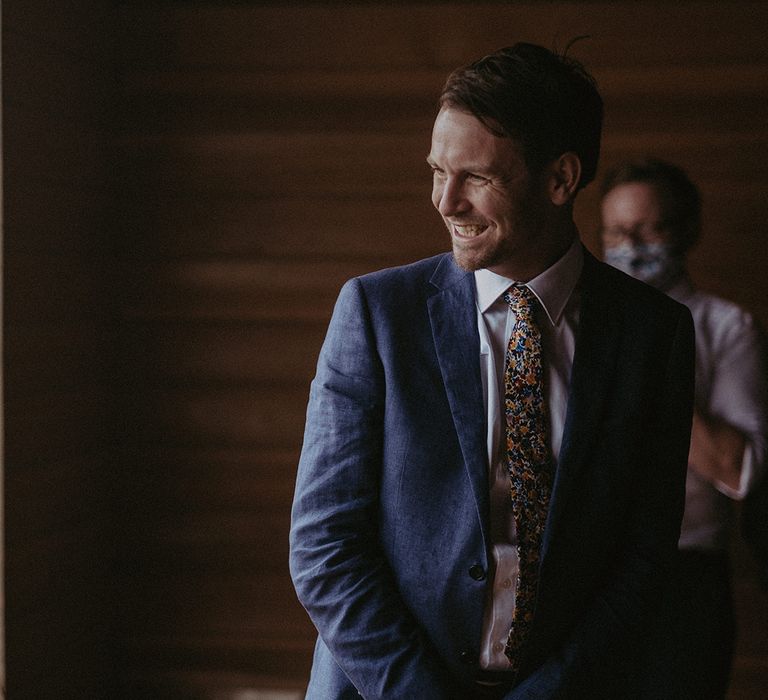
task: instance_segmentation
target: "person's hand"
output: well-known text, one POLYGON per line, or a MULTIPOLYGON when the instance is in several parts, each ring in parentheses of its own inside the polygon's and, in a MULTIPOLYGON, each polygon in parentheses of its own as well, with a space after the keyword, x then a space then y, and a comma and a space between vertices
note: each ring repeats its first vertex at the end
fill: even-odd
POLYGON ((746 440, 742 433, 722 420, 706 415, 697 408, 694 412, 689 457, 689 466, 698 474, 711 483, 718 482, 735 491, 739 491, 742 465, 746 440))

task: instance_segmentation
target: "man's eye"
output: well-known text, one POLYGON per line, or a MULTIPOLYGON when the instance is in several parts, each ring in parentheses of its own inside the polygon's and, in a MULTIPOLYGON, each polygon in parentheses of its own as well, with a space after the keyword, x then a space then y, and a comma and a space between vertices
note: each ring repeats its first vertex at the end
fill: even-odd
POLYGON ((475 174, 469 174, 467 177, 468 180, 475 184, 484 184, 489 181, 485 177, 475 174))

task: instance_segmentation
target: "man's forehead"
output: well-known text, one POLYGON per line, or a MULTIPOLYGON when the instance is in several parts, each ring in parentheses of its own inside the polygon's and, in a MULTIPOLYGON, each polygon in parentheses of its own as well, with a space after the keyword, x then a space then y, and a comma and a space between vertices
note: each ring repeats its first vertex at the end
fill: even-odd
POLYGON ((524 162, 522 146, 513 139, 494 135, 473 115, 462 112, 457 115, 451 114, 438 115, 432 135, 431 149, 427 161, 433 165, 449 164, 453 167, 475 171, 506 171, 510 166, 524 162))

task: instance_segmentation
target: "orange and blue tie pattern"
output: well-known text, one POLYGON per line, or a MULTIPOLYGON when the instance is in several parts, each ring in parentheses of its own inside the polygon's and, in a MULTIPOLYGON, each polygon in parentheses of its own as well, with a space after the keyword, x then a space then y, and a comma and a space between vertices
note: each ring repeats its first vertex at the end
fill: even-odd
POLYGON ((513 286, 504 295, 504 300, 511 306, 516 318, 505 356, 505 403, 507 462, 511 484, 511 498, 518 543, 519 564, 515 607, 512 624, 505 650, 513 671, 519 671, 520 655, 534 613, 538 581, 539 557, 552 486, 553 472, 548 440, 546 405, 544 400, 541 334, 533 319, 535 297, 528 287, 513 286))

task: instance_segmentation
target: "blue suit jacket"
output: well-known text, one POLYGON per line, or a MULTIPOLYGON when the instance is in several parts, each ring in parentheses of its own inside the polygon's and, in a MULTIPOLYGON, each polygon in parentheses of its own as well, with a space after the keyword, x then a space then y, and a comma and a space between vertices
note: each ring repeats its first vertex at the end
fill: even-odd
MULTIPOLYGON (((319 632, 307 698, 321 700, 351 698, 419 699, 471 698, 488 580, 476 580, 478 567, 489 568, 489 503, 488 466, 473 275, 458 268, 449 253, 429 259, 350 280, 340 292, 312 385, 292 516, 290 566, 297 593, 319 632)), ((508 698, 609 697, 614 682, 627 680, 625 664, 653 609, 676 546, 682 512, 693 395, 693 327, 687 308, 594 259, 587 251, 580 286, 581 306, 564 435, 543 544, 538 599, 519 682, 508 698)))

